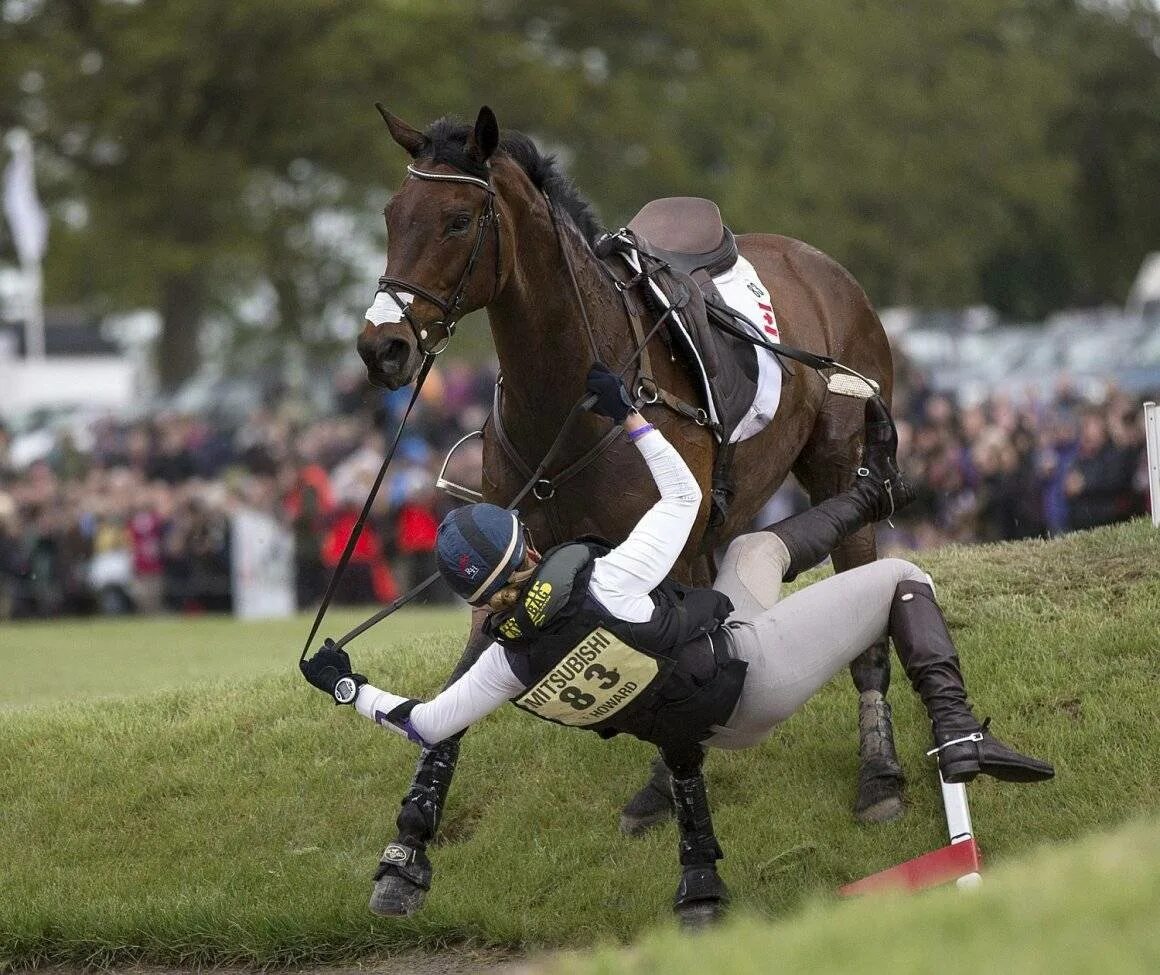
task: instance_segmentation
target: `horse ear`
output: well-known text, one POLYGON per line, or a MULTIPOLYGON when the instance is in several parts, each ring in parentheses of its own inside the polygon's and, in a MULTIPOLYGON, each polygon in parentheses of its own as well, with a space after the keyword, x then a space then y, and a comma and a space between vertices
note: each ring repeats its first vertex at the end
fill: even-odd
POLYGON ((426 147, 429 141, 423 134, 396 116, 387 111, 381 103, 376 102, 375 106, 385 121, 393 139, 414 158, 426 147))
POLYGON ((499 126, 494 112, 487 106, 483 106, 480 110, 473 132, 468 135, 467 146, 468 155, 480 162, 486 162, 494 152, 499 143, 499 126))

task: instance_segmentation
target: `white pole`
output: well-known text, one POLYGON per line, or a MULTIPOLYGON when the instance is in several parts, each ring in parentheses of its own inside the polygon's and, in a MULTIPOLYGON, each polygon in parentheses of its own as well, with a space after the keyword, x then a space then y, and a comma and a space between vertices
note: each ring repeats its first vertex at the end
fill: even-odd
POLYGON ((1152 522, 1155 527, 1160 527, 1160 409, 1155 402, 1146 402, 1144 406, 1144 412, 1148 474, 1152 522))
POLYGON ((41 360, 45 358, 45 330, 42 269, 38 262, 25 268, 26 290, 25 335, 26 356, 27 360, 41 360))
POLYGON ((961 783, 948 783, 943 780, 940 773, 940 782, 950 842, 953 844, 974 837, 965 784, 961 783))
MULTIPOLYGON (((948 783, 943 780, 940 772, 939 776, 949 837, 952 845, 973 839, 973 830, 965 783, 948 783)), ((975 888, 981 885, 983 877, 977 872, 973 871, 957 878, 956 886, 963 889, 975 888)))
POLYGON ((9 132, 6 140, 12 156, 4 172, 3 187, 3 209, 9 225, 24 274, 25 353, 27 359, 42 359, 45 355, 42 262, 47 242, 48 220, 37 194, 35 183, 35 168, 32 140, 28 133, 20 128, 9 132))

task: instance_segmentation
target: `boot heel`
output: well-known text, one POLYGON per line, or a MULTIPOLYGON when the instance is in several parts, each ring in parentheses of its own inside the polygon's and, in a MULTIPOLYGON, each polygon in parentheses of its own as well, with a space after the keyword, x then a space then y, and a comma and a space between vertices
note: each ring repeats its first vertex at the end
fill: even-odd
POLYGON ((940 760, 939 766, 942 779, 949 784, 969 783, 977 777, 980 771, 980 763, 975 759, 964 759, 960 760, 940 760))
POLYGON ((950 784, 967 783, 973 781, 981 771, 978 743, 984 740, 982 731, 949 740, 929 750, 927 756, 937 756, 940 772, 944 781, 950 784))

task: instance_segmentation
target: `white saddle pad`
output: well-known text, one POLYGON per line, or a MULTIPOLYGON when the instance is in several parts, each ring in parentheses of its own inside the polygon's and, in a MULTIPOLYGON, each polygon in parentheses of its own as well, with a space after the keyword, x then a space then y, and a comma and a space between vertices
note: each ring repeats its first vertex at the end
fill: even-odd
MULTIPOLYGON (((761 282, 753 265, 745 258, 739 255, 733 267, 713 279, 722 297, 729 306, 746 317, 755 329, 755 334, 774 344, 781 342, 779 332, 769 293, 761 282)), ((730 442, 739 442, 754 436, 766 427, 776 413, 781 391, 782 371, 774 353, 757 347, 758 383, 754 401, 746 415, 731 434, 730 442)))

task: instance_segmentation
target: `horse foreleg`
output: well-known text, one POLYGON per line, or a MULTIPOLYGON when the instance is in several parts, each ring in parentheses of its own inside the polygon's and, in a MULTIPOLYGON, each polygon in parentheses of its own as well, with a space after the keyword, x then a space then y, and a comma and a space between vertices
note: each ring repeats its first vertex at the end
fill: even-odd
MULTIPOLYGON (((883 822, 902 815, 904 776, 895 751, 890 707, 885 698, 890 679, 888 644, 883 640, 864 651, 851 665, 851 673, 860 697, 859 720, 859 744, 860 760, 854 815, 861 822, 883 822)), ((859 459, 862 434, 860 412, 847 397, 831 397, 820 415, 814 434, 794 465, 793 471, 815 505, 850 488, 859 459)), ((872 525, 866 525, 840 542, 831 553, 835 571, 839 572, 874 561, 877 557, 875 532, 872 525)))
MULTIPOLYGON (((432 881, 432 868, 426 850, 436 834, 445 805, 459 755, 462 733, 421 752, 410 787, 403 799, 396 823, 398 834, 385 849, 374 878, 374 888, 369 905, 372 912, 382 916, 405 916, 417 912, 424 902, 432 881)), ((484 614, 477 612, 473 616, 468 642, 445 687, 455 682, 471 667, 491 641, 480 630, 484 614)))
MULTIPOLYGON (((885 697, 890 684, 890 663, 888 642, 885 638, 867 649, 850 664, 850 672, 859 694, 859 746, 860 760, 854 816, 862 822, 888 822, 903 815, 904 774, 896 753, 890 706, 885 697)), ((840 571, 868 563, 877 557, 873 526, 868 526, 844 540, 832 553, 835 570, 840 571)))

